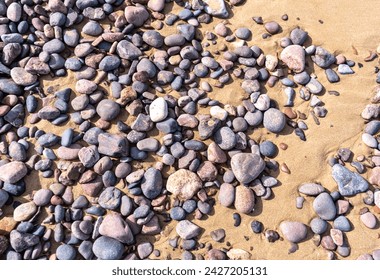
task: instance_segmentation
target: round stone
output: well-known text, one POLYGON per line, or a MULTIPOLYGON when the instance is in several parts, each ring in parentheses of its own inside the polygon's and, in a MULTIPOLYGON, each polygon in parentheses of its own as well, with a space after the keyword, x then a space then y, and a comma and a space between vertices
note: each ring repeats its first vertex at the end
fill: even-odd
POLYGON ((170 212, 170 217, 174 220, 179 221, 183 220, 186 216, 186 214, 185 210, 181 207, 173 207, 170 212))
POLYGON ((110 121, 114 119, 119 115, 120 111, 120 105, 113 101, 108 99, 103 99, 105 100, 100 101, 97 106, 96 109, 97 114, 99 115, 101 119, 106 121, 110 121))
POLYGON ((310 223, 311 230, 316 234, 318 234, 320 235, 327 231, 328 223, 326 221, 320 218, 314 218, 310 223))
POLYGON ((167 181, 166 188, 171 193, 175 196, 182 200, 188 200, 192 198, 196 193, 196 192, 202 188, 202 183, 198 176, 195 173, 185 169, 181 169, 170 175, 167 181))
POLYGON ((76 256, 76 251, 74 247, 70 245, 64 244, 63 244, 59 246, 58 247, 56 250, 56 255, 59 260, 74 260, 76 256))
POLYGON ((277 133, 281 132, 284 128, 286 123, 286 119, 284 114, 280 111, 274 108, 271 108, 264 112, 263 123, 264 127, 270 131, 270 132, 277 133))
POLYGON ((282 221, 280 225, 280 229, 284 236, 287 240, 294 243, 298 243, 302 241, 306 238, 307 234, 307 228, 303 223, 290 221, 282 221))
POLYGON ((264 156, 266 156, 272 158, 276 156, 278 152, 278 149, 276 145, 271 141, 265 141, 259 144, 260 153, 264 156))
POLYGON ((217 130, 214 134, 214 139, 215 143, 219 145, 219 147, 223 150, 229 150, 234 148, 236 144, 236 138, 235 134, 230 128, 226 127, 222 127, 221 129, 217 130))
POLYGON ((93 251, 96 257, 103 260, 119 260, 123 254, 124 252, 124 248, 123 244, 115 239, 109 237, 103 236, 102 236, 95 240, 95 241, 93 245, 93 251))
POLYGON ((251 182, 259 176, 265 167, 265 163, 263 159, 259 155, 250 153, 238 153, 231 158, 231 167, 234 174, 237 180, 243 184, 247 184, 251 182))
POLYGON ((255 204, 255 197, 253 191, 249 188, 240 185, 236 187, 234 205, 237 211, 241 213, 247 214, 251 213, 254 208, 255 204))
POLYGON ((266 23, 265 22, 264 27, 267 31, 269 33, 273 35, 279 33, 281 29, 280 25, 276 22, 275 21, 271 21, 266 23))
POLYGON ((336 209, 335 204, 332 198, 328 193, 324 192, 323 192, 316 197, 313 203, 313 207, 315 212, 319 215, 319 217, 325 220, 331 220, 335 218, 336 214, 336 209))
POLYGON ((368 228, 373 229, 376 227, 377 223, 377 219, 375 215, 369 212, 363 213, 365 214, 360 215, 360 219, 363 224, 368 228))

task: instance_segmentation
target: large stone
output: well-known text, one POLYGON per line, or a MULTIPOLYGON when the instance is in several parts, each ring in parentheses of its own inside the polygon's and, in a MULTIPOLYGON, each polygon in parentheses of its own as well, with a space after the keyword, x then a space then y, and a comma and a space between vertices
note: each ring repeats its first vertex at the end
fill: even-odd
POLYGON ((28 248, 36 245, 40 242, 38 236, 28 233, 22 233, 16 230, 12 230, 10 234, 10 243, 12 248, 17 252, 21 252, 28 248))
POLYGON ((241 153, 234 155, 231 159, 231 167, 234 174, 237 180, 243 184, 248 184, 259 176, 265 167, 265 163, 263 159, 259 155, 255 154, 247 153, 241 153))
POLYGON ((299 73, 303 71, 305 67, 305 52, 303 48, 301 46, 297 45, 290 45, 283 50, 280 57, 281 59, 288 67, 290 69, 297 73, 299 73))
POLYGON ((351 196, 363 192, 367 191, 369 185, 367 181, 361 176, 357 172, 352 172, 345 167, 339 164, 335 164, 332 169, 332 175, 334 179, 338 185, 339 191, 343 196, 351 196))
POLYGON ((192 198, 196 193, 196 192, 202 188, 202 183, 199 177, 194 173, 185 169, 181 169, 170 175, 167 181, 166 188, 170 192, 175 196, 182 200, 188 200, 192 198))
POLYGON ((24 178, 27 173, 27 168, 23 162, 15 161, 8 163, 1 166, 0 167, 0 180, 6 183, 7 183, 13 184, 24 178))

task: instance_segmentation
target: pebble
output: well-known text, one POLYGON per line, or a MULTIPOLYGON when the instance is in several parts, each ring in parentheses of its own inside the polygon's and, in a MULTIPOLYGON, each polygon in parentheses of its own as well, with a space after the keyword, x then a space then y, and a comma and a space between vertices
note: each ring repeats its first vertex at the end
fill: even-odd
POLYGON ((185 210, 181 207, 177 206, 178 207, 173 207, 170 211, 170 216, 173 220, 180 221, 185 219, 186 215, 186 214, 185 210))
POLYGON ((345 167, 339 164, 335 164, 332 169, 332 174, 333 178, 338 185, 339 191, 342 196, 351 196, 363 192, 367 191, 369 185, 367 181, 362 177, 358 173, 352 172, 345 167))
MULTIPOLYGON (((122 218, 120 214, 116 213, 110 213, 104 217, 104 219, 100 225, 99 229, 99 233, 105 237, 112 239, 114 241, 120 242, 124 244, 134 244, 134 237, 132 232, 126 221, 122 218)), ((95 256, 97 254, 94 249, 95 256)), ((94 245, 95 247, 95 242, 94 245)))
POLYGON ((325 191, 325 189, 322 185, 314 183, 305 183, 301 185, 300 185, 298 189, 299 192, 306 195, 312 196, 316 196, 320 194, 325 191))
POLYGON ((31 201, 32 202, 29 202, 21 204, 17 207, 15 209, 13 213, 13 217, 15 221, 24 221, 30 219, 37 211, 37 207, 35 203, 31 201))
POLYGON ((264 27, 268 33, 272 34, 273 35, 279 33, 281 29, 280 25, 277 22, 273 21, 269 21, 271 22, 266 22, 264 25, 264 27))
POLYGON ((120 206, 121 200, 121 196, 122 194, 120 190, 114 187, 108 187, 104 189, 104 190, 100 195, 98 201, 99 205, 105 209, 114 210, 120 206))
POLYGON ((340 216, 336 218, 333 223, 334 228, 339 230, 345 232, 351 231, 351 225, 348 219, 344 216, 340 216))
POLYGON ((298 45, 303 45, 306 40, 308 36, 308 33, 302 29, 300 28, 296 28, 292 30, 290 34, 290 38, 293 43, 293 44, 298 45))
POLYGON ((306 238, 307 234, 307 228, 303 223, 290 221, 282 221, 280 225, 280 229, 285 238, 289 241, 294 243, 298 243, 302 241, 306 238))
POLYGON ((280 58, 288 67, 289 69, 294 71, 296 73, 300 73, 304 71, 305 67, 305 52, 303 48, 301 46, 297 45, 291 45, 287 47, 281 52, 280 58))
POLYGON ((0 166, 0 180, 6 183, 14 184, 15 183, 19 181, 23 178, 24 178, 27 173, 27 169, 24 163, 18 161, 14 161, 0 166))
POLYGON ((336 208, 333 200, 329 194, 324 192, 323 192, 316 197, 313 202, 313 208, 320 218, 326 220, 331 220, 335 218, 336 214, 336 208))
POLYGON ((224 237, 225 239, 226 234, 224 229, 220 228, 210 232, 210 235, 213 240, 217 242, 223 242, 224 237))
POLYGON ((183 221, 179 221, 176 227, 176 231, 177 233, 181 238, 186 240, 191 239, 198 236, 201 232, 201 228, 196 225, 193 223, 187 220, 181 220, 183 221))
POLYGON ((203 2, 205 5, 205 9, 206 13, 219 18, 227 18, 229 15, 229 13, 227 9, 226 10, 226 5, 224 1, 225 0, 203 0, 203 2))
POLYGON ((132 24, 136 27, 139 27, 143 25, 145 21, 149 18, 149 14, 145 8, 146 7, 141 6, 137 7, 133 6, 127 6, 125 9, 125 17, 127 21, 127 22, 132 24))
POLYGON ((77 252, 73 246, 65 244, 61 244, 63 245, 58 246, 56 250, 56 255, 59 260, 74 260, 76 257, 77 252))
POLYGON ((276 145, 273 142, 269 141, 265 141, 261 143, 260 142, 259 149, 260 147, 260 152, 263 156, 267 156, 268 157, 273 158, 277 155, 278 151, 278 149, 276 145))
POLYGON ((319 46, 317 46, 315 51, 315 55, 311 57, 314 63, 318 65, 320 67, 325 69, 326 68, 327 68, 336 61, 335 57, 329 52, 325 49, 319 46))
POLYGON ((197 174, 188 170, 184 169, 180 169, 175 172, 169 176, 168 181, 167 179, 166 189, 170 192, 176 197, 182 200, 188 200, 192 198, 202 187, 202 183, 197 174))
POLYGON ((231 167, 234 174, 237 180, 243 184, 248 184, 259 176, 265 167, 265 163, 260 156, 255 154, 245 153, 238 153, 231 158, 231 167))
POLYGON ((237 211, 241 213, 247 214, 253 211, 255 204, 255 198, 254 194, 252 190, 243 186, 237 186, 235 190, 235 198, 234 205, 237 211))
POLYGON ((254 233, 259 234, 263 231, 263 225, 260 221, 254 220, 253 220, 250 225, 251 229, 254 233))
POLYGON ((221 205, 226 206, 224 207, 229 207, 234 203, 235 199, 235 187, 232 185, 227 183, 223 183, 220 187, 219 196, 218 194, 218 199, 221 205))
POLYGON ((146 259, 153 251, 153 245, 149 242, 145 242, 140 244, 137 246, 137 252, 141 260, 142 259, 146 259))
POLYGON ((29 73, 23 68, 19 67, 15 67, 11 69, 10 73, 13 80, 16 84, 23 86, 27 86, 31 85, 37 81, 37 76, 29 73))
POLYGON ((264 127, 270 131, 270 132, 277 133, 281 132, 284 128, 286 123, 286 119, 283 113, 275 108, 271 108, 264 112, 263 123, 264 127))
MULTIPOLYGON (((144 174, 144 175, 141 182, 141 188, 144 195, 149 199, 155 199, 161 192, 163 186, 162 177, 160 171, 154 168, 149 168, 144 174)), ((166 188, 170 191, 168 187, 166 188)))
POLYGON ((167 117, 168 113, 168 106, 164 98, 160 97, 154 100, 149 107, 149 115, 152 121, 154 122, 158 122, 162 121, 167 117))
POLYGON ((124 248, 123 244, 115 239, 109 237, 103 236, 102 236, 95 240, 95 241, 92 248, 94 253, 97 258, 104 260, 116 260, 120 259, 124 252, 124 248))
POLYGON ((345 64, 339 64, 338 66, 338 70, 339 74, 344 74, 342 75, 350 74, 354 74, 355 72, 351 69, 349 65, 345 64))
POLYGON ((236 37, 243 40, 248 40, 251 35, 252 35, 251 31, 247 28, 243 27, 239 28, 235 31, 235 33, 236 37))
POLYGON ((369 212, 363 213, 365 214, 360 215, 360 219, 363 224, 368 228, 373 229, 375 228, 378 222, 376 216, 373 214, 369 212))
POLYGON ((313 218, 310 223, 311 230, 316 234, 318 234, 320 235, 326 232, 328 225, 328 223, 324 220, 320 218, 313 218))
POLYGON ((222 127, 221 129, 217 130, 214 134, 214 139, 215 143, 219 145, 219 147, 223 150, 229 150, 235 147, 236 143, 236 138, 235 134, 230 128, 226 127, 222 127))
POLYGON ((22 233, 16 230, 12 230, 10 233, 9 239, 11 247, 17 252, 21 252, 30 247, 37 245, 39 242, 39 237, 35 235, 28 233, 22 233))
POLYGON ((50 200, 53 195, 52 191, 48 189, 40 189, 34 194, 33 198, 33 202, 37 205, 35 206, 45 206, 49 204, 50 200))

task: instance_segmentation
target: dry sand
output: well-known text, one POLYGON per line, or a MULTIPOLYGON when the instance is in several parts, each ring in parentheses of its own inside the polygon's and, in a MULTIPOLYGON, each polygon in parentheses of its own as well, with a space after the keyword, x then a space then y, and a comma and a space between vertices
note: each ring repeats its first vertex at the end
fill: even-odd
MULTIPOLYGON (((303 209, 296 209, 297 186, 305 182, 319 182, 330 191, 338 190, 331 176, 331 169, 326 160, 335 153, 339 147, 350 147, 356 156, 362 154, 367 155, 371 152, 361 142, 361 133, 364 123, 360 113, 368 102, 375 82, 374 66, 378 64, 377 60, 367 63, 362 59, 368 55, 368 50, 375 50, 380 42, 380 35, 378 28, 380 21, 376 7, 380 4, 379 0, 347 1, 343 0, 329 1, 316 0, 310 1, 294 0, 290 1, 278 0, 247 0, 245 4, 234 8, 232 18, 228 19, 229 25, 233 32, 238 27, 249 27, 254 35, 249 44, 261 47, 266 54, 280 53, 279 39, 288 35, 292 28, 299 26, 308 32, 312 40, 312 44, 319 45, 336 54, 341 53, 350 59, 364 64, 363 68, 354 67, 355 75, 341 76, 341 81, 336 84, 329 84, 322 70, 315 67, 314 72, 327 90, 335 90, 341 93, 339 97, 325 93, 321 98, 328 111, 326 118, 320 120, 320 125, 316 125, 311 116, 305 121, 310 129, 306 131, 307 142, 303 142, 293 133, 288 130, 278 136, 267 133, 265 129, 257 129, 249 136, 256 141, 271 140, 278 145, 282 141, 290 146, 286 151, 281 150, 275 159, 280 163, 286 162, 292 174, 280 173, 276 176, 280 183, 274 190, 274 197, 270 200, 258 200, 256 209, 252 215, 242 215, 241 227, 234 227, 232 215, 236 210, 225 208, 217 204, 212 215, 195 223, 205 229, 199 242, 212 244, 213 248, 228 248, 227 241, 235 248, 246 250, 252 254, 252 259, 327 259, 327 252, 320 247, 316 247, 310 239, 299 244, 299 250, 292 254, 287 254, 291 244, 282 240, 270 244, 263 235, 254 235, 249 227, 253 218, 261 221, 266 229, 279 230, 279 223, 284 220, 294 220, 308 224, 316 215, 312 208, 312 198, 306 198, 303 209), (268 39, 260 38, 265 29, 262 25, 258 25, 250 18, 261 15, 265 21, 275 20, 282 26, 283 32, 268 39), (210 232, 223 227, 226 231, 225 243, 215 243, 210 236, 210 232), (289 17, 289 21, 282 21, 280 16, 286 13, 289 17)), ((379 229, 369 230, 359 222, 359 209, 364 206, 361 194, 349 199, 355 206, 346 217, 354 224, 354 230, 346 234, 351 248, 351 255, 346 259, 355 259, 360 255, 380 248, 379 229)), ((176 236, 175 228, 176 222, 164 225, 162 234, 154 237, 138 237, 137 242, 148 241, 154 242, 154 248, 161 251, 160 259, 179 258, 182 253, 181 249, 172 249, 168 244, 168 239, 176 236)), ((236 81, 221 89, 215 88, 209 96, 226 104, 238 105, 242 91, 236 81)), ((74 88, 75 82, 72 73, 67 77, 43 80, 45 91, 50 86, 57 90, 67 86, 74 88)), ((39 188, 47 188, 54 180, 39 178, 37 173, 33 172, 27 179, 27 194, 39 188)), ((278 83, 274 88, 267 88, 269 96, 277 101, 281 110, 286 99, 278 83)), ((61 135, 66 126, 52 127, 47 121, 42 121, 36 125, 41 129, 61 135)), ((308 102, 303 101, 297 96, 294 109, 309 115, 308 102)), ((8 222, 12 225, 11 213, 7 210, 6 217, 0 220, 0 234, 8 222)), ((201 31, 210 30, 222 20, 215 19, 211 24, 202 26, 201 31)), ((145 167, 154 165, 155 158, 151 157, 142 165, 145 167)), ((120 118, 128 123, 134 121, 132 117, 124 115, 120 118)), ((166 28, 161 32, 168 34, 173 32, 173 28, 166 28)), ((74 191, 76 197, 80 192, 80 186, 75 186, 74 191)), ((193 253, 206 253, 205 249, 193 253)), ((179 11, 175 4, 172 11, 179 11)), ((79 127, 69 122, 70 127, 79 127)), ((116 131, 115 124, 110 131, 116 131)), ((217 48, 213 45, 210 50, 217 48)), ((20 201, 25 201, 26 196, 20 201)), ((107 85, 103 83, 105 90, 107 85)))

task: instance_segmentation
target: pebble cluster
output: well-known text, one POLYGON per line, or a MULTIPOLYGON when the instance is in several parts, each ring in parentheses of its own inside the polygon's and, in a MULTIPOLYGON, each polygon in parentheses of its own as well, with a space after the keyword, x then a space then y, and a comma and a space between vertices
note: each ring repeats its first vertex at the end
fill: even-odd
MULTIPOLYGON (((341 55, 336 56, 322 47, 308 44, 308 32, 298 27, 279 41, 282 48, 280 55, 264 54, 260 47, 246 43, 253 35, 250 29, 243 27, 231 31, 227 22, 218 23, 213 30, 200 34, 199 25, 210 23, 213 17, 228 18, 232 7, 243 3, 239 0, 210 0, 174 1, 183 7, 178 14, 163 12, 168 0, 47 0, 0 1, 0 137, 0 209, 11 208, 16 225, 0 238, 0 255, 7 259, 144 259, 161 254, 150 241, 136 244, 136 237, 161 234, 163 224, 175 220, 177 237, 167 242, 176 249, 181 239, 182 259, 249 259, 250 253, 238 248, 223 250, 209 247, 206 255, 193 255, 191 251, 205 246, 199 239, 203 232, 195 221, 212 213, 215 203, 237 209, 233 217, 236 227, 240 226, 241 215, 253 213, 257 199, 270 199, 278 180, 269 173, 279 169, 286 173, 290 172, 285 163, 280 165, 274 160, 279 148, 271 141, 257 142, 248 136, 253 129, 264 129, 277 135, 290 128, 302 141, 306 141, 307 114, 292 109, 296 96, 310 103, 310 114, 316 123, 328 113, 321 98, 325 88, 309 70, 308 60, 324 70, 329 83, 339 82, 339 75, 353 74, 355 63, 341 55), (233 80, 239 81, 244 97, 240 105, 224 104, 207 96, 215 87, 220 89, 233 80), (32 172, 55 181, 31 194, 28 201, 13 200, 26 193, 25 179, 32 172), (40 82, 47 75, 58 77, 73 75, 75 88, 44 88, 40 82), (280 82, 286 99, 283 110, 264 90, 265 86, 273 87, 280 82), (48 122, 52 126, 67 127, 61 135, 39 129, 38 122, 48 122), (161 160, 144 169, 141 164, 152 155, 161 160), (158 32, 166 26, 175 26, 177 32, 166 36, 158 32), (208 46, 221 45, 215 53, 208 51, 208 46), (207 114, 199 114, 200 108, 209 110, 207 114), (122 115, 128 115, 128 121, 121 119, 122 115), (78 129, 69 126, 76 123, 78 129)), ((358 174, 337 163, 333 167, 333 176, 340 188, 335 197, 318 184, 307 184, 300 187, 301 194, 316 196, 313 206, 318 218, 312 221, 311 230, 319 236, 327 230, 327 221, 334 220, 334 229, 320 240, 322 246, 343 256, 349 255, 349 247, 343 245, 343 232, 350 230, 344 215, 348 208, 348 202, 340 197, 367 191, 368 183, 358 174), (336 212, 334 200, 342 208, 336 212)), ((294 244, 306 239, 308 227, 296 221, 285 221, 279 225, 282 236, 294 244)), ((282 32, 280 24, 274 21, 266 22, 255 16, 254 21, 265 28, 264 38, 270 38, 282 32)), ((380 125, 375 123, 363 135, 363 141, 375 149, 378 145, 375 135, 380 131, 380 125)), ((213 241, 222 242, 226 235, 225 229, 216 229, 210 233, 213 241)), ((264 233, 268 242, 274 242, 281 237, 275 230, 267 229, 264 233)), ((371 213, 363 210, 361 220, 368 227, 374 226, 371 213)), ((251 224, 252 232, 258 235, 264 231, 264 225, 255 219, 251 224)), ((376 118, 380 113, 370 106, 363 117, 376 118)), ((378 206, 380 197, 376 191, 373 196, 378 206)), ((360 162, 350 163, 360 172, 360 162)))

